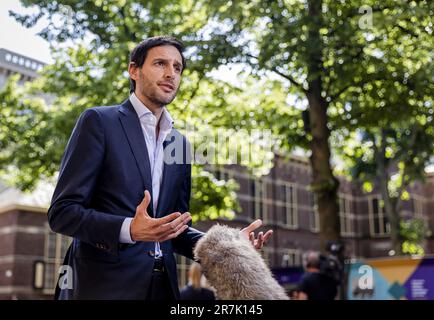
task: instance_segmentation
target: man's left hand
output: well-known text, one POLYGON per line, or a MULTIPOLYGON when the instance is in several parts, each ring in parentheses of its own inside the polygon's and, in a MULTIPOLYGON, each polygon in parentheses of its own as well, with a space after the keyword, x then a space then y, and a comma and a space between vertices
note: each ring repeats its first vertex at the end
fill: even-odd
POLYGON ((255 236, 254 230, 258 229, 262 224, 262 220, 258 219, 245 228, 243 228, 240 232, 245 238, 249 240, 256 249, 260 250, 267 241, 269 239, 273 232, 272 230, 268 230, 265 234, 263 232, 259 232, 257 239, 255 236))

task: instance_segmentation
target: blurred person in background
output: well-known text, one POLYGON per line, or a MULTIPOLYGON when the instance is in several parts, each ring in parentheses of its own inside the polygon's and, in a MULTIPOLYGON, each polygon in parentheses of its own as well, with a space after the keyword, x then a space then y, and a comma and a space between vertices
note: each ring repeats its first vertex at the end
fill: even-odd
POLYGON ((314 251, 308 251, 303 258, 306 271, 301 280, 298 289, 298 300, 335 300, 338 290, 338 283, 330 276, 321 272, 321 253, 314 251))
POLYGON ((205 279, 202 273, 202 269, 199 263, 195 262, 190 265, 189 274, 188 272, 189 278, 189 283, 181 290, 180 295, 180 300, 215 300, 215 296, 213 291, 203 286, 202 283, 205 279))

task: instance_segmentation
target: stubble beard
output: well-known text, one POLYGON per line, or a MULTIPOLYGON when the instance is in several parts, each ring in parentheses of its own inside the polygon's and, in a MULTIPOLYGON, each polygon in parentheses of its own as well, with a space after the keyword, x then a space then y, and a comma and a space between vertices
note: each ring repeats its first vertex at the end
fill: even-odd
POLYGON ((141 93, 145 98, 146 96, 149 100, 160 108, 161 108, 171 103, 175 98, 177 94, 178 91, 178 87, 169 97, 165 97, 158 92, 158 86, 155 82, 155 88, 153 84, 153 83, 144 76, 141 72, 139 76, 143 79, 141 79, 144 83, 143 87, 141 89, 141 93))
MULTIPOLYGON (((166 105, 170 104, 175 98, 177 93, 177 91, 176 91, 171 95, 168 97, 164 97, 158 94, 159 93, 155 91, 157 90, 152 90, 154 91, 150 93, 152 94, 147 95, 148 99, 155 104, 162 108, 163 107, 166 105)), ((143 94, 146 92, 142 92, 143 94)))

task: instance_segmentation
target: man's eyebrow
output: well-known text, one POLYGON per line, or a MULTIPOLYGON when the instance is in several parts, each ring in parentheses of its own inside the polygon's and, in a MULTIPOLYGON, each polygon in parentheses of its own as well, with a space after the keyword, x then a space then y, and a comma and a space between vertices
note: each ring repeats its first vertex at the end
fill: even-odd
MULTIPOLYGON (((153 61, 154 62, 162 61, 165 62, 169 61, 169 59, 161 58, 154 58, 153 61)), ((175 60, 174 65, 177 65, 182 66, 182 63, 179 61, 175 60)))

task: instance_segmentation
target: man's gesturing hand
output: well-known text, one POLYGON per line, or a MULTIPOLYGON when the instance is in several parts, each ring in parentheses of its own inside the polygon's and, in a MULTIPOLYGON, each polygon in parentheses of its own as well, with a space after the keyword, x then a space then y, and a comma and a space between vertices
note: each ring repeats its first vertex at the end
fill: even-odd
POLYGON ((267 241, 269 239, 273 232, 272 230, 268 230, 264 235, 263 232, 259 232, 258 236, 256 239, 254 231, 262 225, 262 221, 259 219, 257 219, 248 226, 242 229, 240 232, 245 238, 249 240, 256 249, 260 250, 267 241))
POLYGON ((130 233, 133 241, 151 241, 162 242, 176 237, 188 228, 187 224, 191 219, 189 211, 183 214, 176 212, 161 218, 153 218, 148 215, 147 208, 151 200, 150 193, 146 190, 144 195, 145 195, 143 200, 136 209, 135 217, 133 219, 130 226, 130 233))

